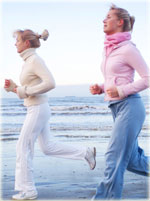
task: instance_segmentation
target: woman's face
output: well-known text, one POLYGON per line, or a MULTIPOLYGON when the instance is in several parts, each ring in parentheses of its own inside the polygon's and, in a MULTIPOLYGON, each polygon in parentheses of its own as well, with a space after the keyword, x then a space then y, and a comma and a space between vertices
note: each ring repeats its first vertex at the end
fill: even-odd
POLYGON ((104 29, 103 27, 105 33, 108 35, 114 34, 114 33, 118 32, 122 32, 123 20, 119 20, 116 14, 116 10, 110 10, 107 15, 105 19, 103 21, 104 25, 104 29))
POLYGON ((26 49, 29 48, 27 42, 22 40, 21 36, 20 35, 19 33, 18 36, 17 36, 15 45, 17 49, 17 52, 20 53, 26 49))

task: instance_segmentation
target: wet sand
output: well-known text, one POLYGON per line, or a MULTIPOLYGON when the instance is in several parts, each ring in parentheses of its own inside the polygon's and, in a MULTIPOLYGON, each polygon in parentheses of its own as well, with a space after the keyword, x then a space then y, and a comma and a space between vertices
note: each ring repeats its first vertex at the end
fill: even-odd
MULTIPOLYGON (((39 194, 37 201, 38 200, 90 200, 95 193, 97 185, 103 177, 104 167, 104 153, 106 149, 106 141, 101 146, 101 150, 97 143, 97 165, 95 170, 91 171, 86 161, 79 161, 56 158, 45 156, 40 151, 37 144, 35 148, 34 167, 34 174, 36 186, 39 194)), ((15 149, 16 141, 11 142, 2 142, 3 146, 3 153, 1 157, 2 166, 1 173, 1 180, 2 178, 1 187, 1 200, 10 200, 12 195, 14 194, 14 184, 15 162, 15 149)), ((122 199, 133 200, 148 200, 148 178, 146 177, 137 175, 126 171, 124 179, 124 184, 123 195, 122 199)), ((79 144, 84 144, 83 142, 79 144)))

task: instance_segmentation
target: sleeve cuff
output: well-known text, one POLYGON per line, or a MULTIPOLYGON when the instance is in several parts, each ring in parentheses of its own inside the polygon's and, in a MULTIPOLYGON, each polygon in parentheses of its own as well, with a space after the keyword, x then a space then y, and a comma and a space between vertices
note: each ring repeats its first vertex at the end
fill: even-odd
POLYGON ((26 93, 26 88, 28 87, 24 86, 20 86, 22 87, 17 87, 16 91, 17 89, 17 94, 20 99, 23 99, 28 97, 28 95, 26 93))

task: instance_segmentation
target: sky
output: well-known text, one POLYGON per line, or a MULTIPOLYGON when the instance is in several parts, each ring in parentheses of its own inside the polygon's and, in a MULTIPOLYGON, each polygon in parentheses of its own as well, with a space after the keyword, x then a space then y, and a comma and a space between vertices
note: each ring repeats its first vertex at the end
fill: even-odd
POLYGON ((140 51, 149 66, 150 63, 149 58, 150 51, 148 46, 150 33, 148 29, 148 0, 116 0, 112 1, 106 0, 76 0, 72 1, 56 0, 39 0, 23 1, 3 0, 1 3, 1 28, 0 39, 1 47, 0 51, 2 57, 0 62, 1 66, 0 75, 0 87, 2 87, 5 78, 12 79, 19 85, 19 77, 23 62, 16 50, 15 44, 15 40, 12 35, 16 29, 31 29, 40 34, 45 29, 49 30, 50 35, 47 41, 41 41, 41 47, 37 49, 37 53, 43 58, 49 69, 52 73, 55 79, 57 85, 77 85, 99 83, 103 83, 103 77, 100 70, 100 65, 102 58, 103 45, 104 41, 103 24, 103 20, 107 14, 107 13, 112 2, 119 7, 123 7, 129 11, 130 15, 134 15, 136 19, 132 36, 132 40, 140 51))

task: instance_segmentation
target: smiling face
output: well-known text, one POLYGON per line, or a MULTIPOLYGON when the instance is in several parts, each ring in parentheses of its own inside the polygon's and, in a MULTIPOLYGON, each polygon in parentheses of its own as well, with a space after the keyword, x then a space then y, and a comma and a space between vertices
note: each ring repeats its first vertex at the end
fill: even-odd
POLYGON ((21 34, 18 34, 16 38, 16 41, 15 45, 17 49, 17 52, 20 53, 24 51, 24 50, 29 48, 30 47, 29 42, 30 41, 25 40, 27 41, 23 41, 21 37, 21 34))
POLYGON ((107 15, 105 19, 103 21, 104 25, 104 29, 103 27, 105 33, 108 35, 110 35, 118 32, 122 32, 123 30, 123 21, 122 19, 118 19, 117 15, 116 14, 116 10, 110 10, 107 15))

